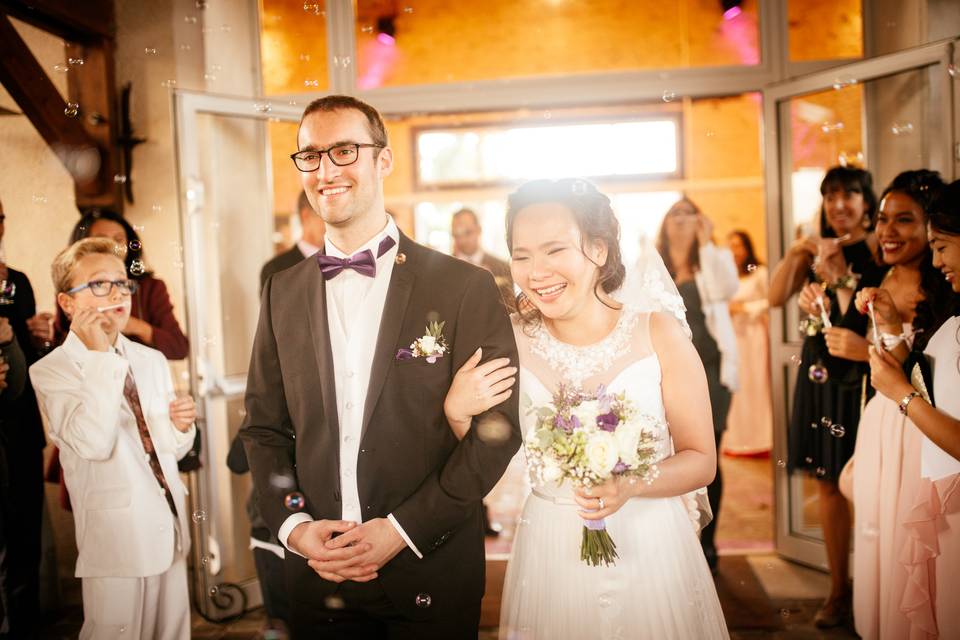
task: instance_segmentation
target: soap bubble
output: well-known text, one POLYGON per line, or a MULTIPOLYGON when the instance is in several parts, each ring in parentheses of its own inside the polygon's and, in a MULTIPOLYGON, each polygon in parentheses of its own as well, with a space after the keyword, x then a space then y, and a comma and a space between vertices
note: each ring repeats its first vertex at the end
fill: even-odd
POLYGON ((319 85, 319 81, 314 79, 305 79, 304 82, 304 86, 309 87, 318 87, 319 85))
POLYGON ((144 274, 146 270, 144 263, 140 260, 133 260, 129 268, 131 276, 139 276, 144 274))
POLYGON ((158 55, 158 51, 156 48, 152 47, 146 47, 144 51, 146 55, 153 56, 154 56, 158 55))
POLYGON ((202 510, 197 510, 192 515, 192 519, 194 523, 199 523, 206 520, 207 516, 206 512, 202 510))
POLYGON ((891 133, 895 136, 908 135, 913 133, 914 128, 913 123, 907 122, 902 124, 894 123, 891 127, 891 133))
POLYGON ((195 24, 199 21, 198 20, 196 16, 188 15, 184 17, 184 22, 190 24, 195 24))
POLYGON ((662 94, 662 101, 668 103, 674 101, 677 97, 675 92, 669 90, 665 90, 662 94))
POLYGON ((76 66, 82 66, 85 62, 83 58, 68 58, 68 61, 69 65, 76 66))
POLYGON ((117 184, 123 184, 127 182, 127 176, 126 176, 122 174, 115 174, 113 178, 113 181, 117 184))
POLYGON ((67 103, 67 104, 64 110, 64 115, 71 118, 76 118, 79 114, 79 103, 67 103))
POLYGON ((303 509, 305 505, 305 498, 302 493, 295 491, 286 495, 284 499, 284 504, 287 509, 291 511, 299 511, 303 509))
POLYGON ((131 240, 128 244, 131 251, 140 251, 142 248, 142 243, 137 240, 131 240))
POLYGON ((748 272, 752 273, 756 271, 758 267, 758 265, 754 264, 748 264, 746 268, 748 272))
POLYGON ((823 384, 827 382, 829 378, 829 373, 826 367, 819 362, 817 362, 809 367, 808 372, 808 379, 817 384, 823 384))
POLYGON ((509 439, 511 432, 511 425, 502 415, 496 413, 485 416, 478 421, 477 427, 477 435, 480 440, 489 444, 500 444, 505 442, 509 439))
POLYGON ((840 424, 832 424, 830 427, 830 431, 831 435, 837 438, 841 438, 845 436, 846 432, 844 426, 840 424))
POLYGON ((838 133, 844 130, 844 122, 829 123, 831 122, 824 122, 821 126, 821 131, 826 134, 833 132, 838 133))
POLYGON ((57 64, 53 66, 54 70, 63 73, 65 73, 69 71, 69 67, 67 65, 57 64))

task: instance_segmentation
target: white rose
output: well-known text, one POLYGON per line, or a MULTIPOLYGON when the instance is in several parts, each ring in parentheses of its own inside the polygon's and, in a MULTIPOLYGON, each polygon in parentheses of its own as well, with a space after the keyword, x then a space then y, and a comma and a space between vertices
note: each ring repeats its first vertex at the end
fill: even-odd
POLYGON ((544 458, 544 463, 542 471, 542 477, 545 482, 555 482, 561 479, 563 472, 561 468, 553 458, 548 456, 544 458))
POLYGON ((432 336, 426 335, 420 339, 420 347, 422 352, 426 354, 432 354, 436 346, 436 339, 432 336))
POLYGON ((638 449, 642 431, 637 424, 629 423, 621 423, 613 434, 617 443, 619 458, 626 464, 631 467, 635 467, 639 465, 638 449))
POLYGON ((580 422, 581 426, 586 427, 596 427, 596 419, 599 414, 599 406, 596 400, 589 400, 583 402, 579 405, 571 410, 572 415, 576 415, 580 422))
POLYGON ((593 472, 602 478, 608 476, 619 459, 619 454, 617 442, 612 433, 598 430, 590 435, 585 448, 585 455, 588 466, 593 472))

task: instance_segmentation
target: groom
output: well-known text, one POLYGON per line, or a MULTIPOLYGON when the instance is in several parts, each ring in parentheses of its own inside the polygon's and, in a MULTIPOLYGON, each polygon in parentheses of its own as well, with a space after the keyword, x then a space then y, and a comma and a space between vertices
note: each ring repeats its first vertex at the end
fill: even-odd
POLYGON ((520 444, 517 392, 506 402, 475 418, 474 428, 459 442, 444 419, 443 402, 455 372, 480 346, 484 360, 504 356, 517 363, 517 348, 494 281, 489 272, 415 244, 400 232, 384 208, 383 180, 392 170, 393 158, 381 116, 370 106, 349 96, 328 96, 310 103, 302 116, 294 161, 311 204, 327 225, 324 249, 316 256, 273 276, 265 285, 245 397, 246 415, 242 433, 262 514, 288 552, 285 562, 294 638, 476 638, 485 567, 481 500, 500 477, 520 444))

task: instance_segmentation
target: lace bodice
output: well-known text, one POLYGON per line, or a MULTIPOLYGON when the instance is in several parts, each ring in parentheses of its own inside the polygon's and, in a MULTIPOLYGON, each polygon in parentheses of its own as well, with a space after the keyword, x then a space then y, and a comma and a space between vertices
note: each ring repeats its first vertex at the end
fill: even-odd
POLYGON ((602 372, 628 350, 632 336, 640 314, 633 310, 625 307, 614 329, 607 336, 597 343, 586 346, 576 346, 565 343, 553 337, 542 324, 533 329, 529 338, 529 349, 530 353, 544 360, 564 384, 585 388, 584 383, 590 378, 602 372))
MULTIPOLYGON (((550 334, 542 325, 526 333, 515 323, 515 329, 520 357, 521 418, 524 440, 536 424, 535 408, 549 405, 558 384, 575 385, 590 393, 602 384, 612 393, 623 393, 638 413, 666 422, 660 384, 661 372, 659 361, 650 343, 648 326, 649 314, 625 307, 614 329, 603 340, 591 345, 580 347, 561 342, 550 334)), ((672 452, 669 428, 658 431, 658 460, 667 457, 672 452)), ((537 486, 536 478, 530 478, 537 490, 559 498, 570 497, 570 486, 537 486)))

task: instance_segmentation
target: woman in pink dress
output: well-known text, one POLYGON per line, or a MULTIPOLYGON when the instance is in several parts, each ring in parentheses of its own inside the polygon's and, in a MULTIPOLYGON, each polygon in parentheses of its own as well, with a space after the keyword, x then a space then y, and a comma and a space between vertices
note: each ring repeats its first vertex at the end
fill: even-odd
MULTIPOLYGON (((855 515, 853 576, 854 580, 853 611, 856 630, 864 640, 911 638, 912 614, 903 603, 912 572, 907 567, 917 559, 903 557, 909 539, 913 508, 921 480, 920 459, 922 432, 903 414, 899 398, 892 399, 881 393, 870 399, 861 416, 852 464, 852 489, 855 515)), ((868 334, 872 341, 882 340, 888 355, 905 362, 912 348, 918 354, 951 313, 954 295, 940 272, 932 266, 926 226, 933 199, 944 186, 937 173, 930 171, 908 171, 897 176, 881 197, 876 230, 884 263, 891 267, 879 288, 866 287, 857 295, 857 309, 867 314, 871 301, 875 312, 868 334)), ((824 425, 833 431, 836 425, 824 425)))
POLYGON ((734 456, 758 456, 768 454, 772 447, 772 414, 770 376, 768 315, 768 270, 756 258, 751 237, 744 231, 739 230, 729 233, 728 244, 739 271, 739 289, 729 303, 729 308, 737 343, 739 359, 739 387, 733 395, 722 445, 723 454, 734 456))
MULTIPOLYGON (((892 549, 895 587, 889 590, 891 612, 886 616, 897 619, 886 634, 881 624, 880 634, 891 637, 926 638, 960 638, 960 607, 956 606, 960 581, 960 414, 960 316, 954 315, 930 338, 924 351, 932 371, 932 388, 927 389, 928 379, 919 392, 904 373, 898 360, 890 353, 871 350, 871 380, 878 393, 901 406, 910 427, 903 436, 920 454, 903 467, 913 475, 900 488, 902 512, 900 546, 892 549), (932 391, 933 407, 924 391, 932 391)), ((928 227, 933 266, 941 270, 954 293, 953 303, 960 301, 956 294, 960 293, 960 185, 959 181, 952 184, 931 210, 928 227)), ((873 302, 878 314, 896 319, 897 310, 890 307, 888 299, 877 294, 873 302)), ((872 296, 866 292, 858 302, 862 307, 872 296)))

